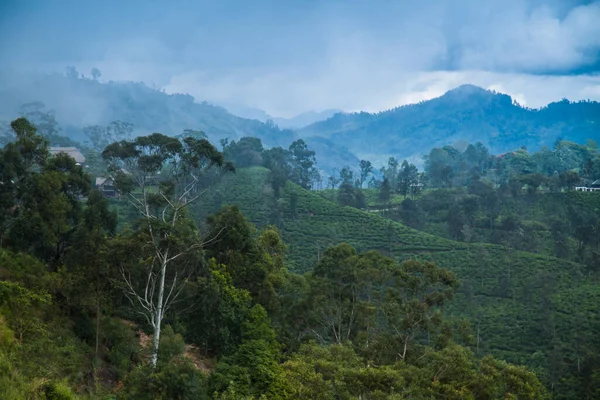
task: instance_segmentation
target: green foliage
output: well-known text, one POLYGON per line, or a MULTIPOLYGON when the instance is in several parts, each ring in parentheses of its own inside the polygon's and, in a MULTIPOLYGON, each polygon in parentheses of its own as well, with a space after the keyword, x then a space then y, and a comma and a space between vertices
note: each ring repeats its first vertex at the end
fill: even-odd
POLYGON ((118 392, 118 398, 135 400, 139 399, 160 400, 200 400, 209 398, 206 394, 206 380, 202 373, 197 370, 191 362, 181 357, 173 362, 162 365, 160 364, 155 368, 139 366, 130 373, 124 383, 123 389, 118 392))
POLYGON ((403 362, 390 365, 374 365, 358 356, 350 346, 339 345, 321 346, 312 343, 303 346, 298 353, 283 365, 286 377, 290 385, 290 397, 297 399, 424 399, 435 398, 458 399, 496 399, 500 398, 531 399, 543 399, 548 397, 548 393, 534 375, 521 367, 515 366, 487 357, 478 362, 468 349, 453 344, 439 351, 430 349, 417 362, 408 364, 403 362))
POLYGON ((296 184, 305 189, 310 189, 318 174, 318 171, 315 167, 316 161, 315 152, 309 149, 304 140, 300 139, 295 141, 289 146, 290 162, 291 165, 290 178, 296 184))
POLYGON ((70 388, 63 383, 55 382, 46 382, 40 389, 38 394, 39 398, 47 400, 73 400, 76 398, 70 388))
POLYGON ((207 235, 208 239, 205 249, 209 258, 214 258, 219 263, 227 266, 228 272, 231 276, 233 285, 238 288, 246 290, 251 294, 254 300, 270 311, 278 309, 277 290, 283 278, 283 255, 285 248, 276 229, 272 227, 267 227, 260 236, 256 238, 256 230, 236 206, 222 208, 217 214, 208 217, 209 230, 207 235))
POLYGON ((250 310, 247 320, 243 322, 242 342, 232 355, 224 357, 210 376, 209 383, 210 393, 224 393, 231 387, 238 396, 253 396, 257 397, 264 395, 270 399, 285 399, 286 384, 283 379, 281 367, 279 363, 279 346, 265 310, 260 305, 256 305, 250 310))
POLYGON ((143 218, 116 234, 119 221, 99 192, 89 192, 87 176, 68 156, 49 157, 44 140, 25 118, 12 122, 17 139, 2 150, 0 189, 2 236, 0 251, 0 393, 3 398, 74 398, 77 394, 100 399, 105 393, 122 398, 358 399, 445 398, 547 398, 541 379, 555 398, 589 398, 598 386, 597 285, 593 261, 600 242, 597 198, 584 193, 541 193, 552 185, 572 187, 580 176, 561 170, 549 178, 538 167, 557 155, 569 165, 587 160, 584 175, 593 172, 593 145, 582 148, 557 141, 555 149, 534 157, 522 150, 493 161, 482 145, 436 149, 428 159, 428 178, 444 188, 419 193, 409 190, 424 181, 413 165, 390 158, 380 187, 366 192, 371 200, 383 192, 384 209, 368 213, 357 209, 363 185, 371 170, 365 161, 358 181, 349 167, 340 171, 337 204, 304 189, 317 182, 313 152, 300 140, 286 150, 263 151, 258 139, 223 142, 226 155, 216 150, 200 131, 180 139, 154 134, 108 145, 103 154, 143 218), (228 176, 210 172, 212 166, 231 171, 226 156, 251 165, 268 164, 274 171, 254 166, 228 176), (542 246, 580 263, 519 251, 542 246), (392 220, 397 218, 428 231, 440 230, 461 243, 415 230, 392 220), (200 194, 199 187, 213 184, 191 211, 201 229, 189 217, 186 206, 200 194), (286 269, 312 272, 302 276, 289 273, 286 269), (503 247, 481 242, 488 239, 509 246, 503 247))
POLYGON ((141 349, 135 333, 130 326, 115 318, 106 318, 103 322, 103 345, 106 349, 105 359, 108 364, 108 368, 117 380, 123 380, 127 375, 140 360, 141 349))
MULTIPOLYGON (((0 281, 0 360, 0 392, 3 398, 25 398, 37 392, 36 396, 56 396, 47 398, 68 398, 70 392, 63 383, 57 383, 57 380, 69 379, 70 383, 80 381, 83 377, 84 366, 83 361, 83 346, 74 336, 67 321, 56 312, 60 310, 51 303, 51 296, 40 289, 29 289, 16 282, 0 281)), ((17 258, 3 267, 19 266, 25 269, 24 260, 17 258)), ((3 259, 11 261, 10 253, 3 253, 3 259)))
POLYGON ((242 334, 241 326, 247 315, 247 311, 251 303, 251 296, 247 291, 233 286, 231 277, 225 265, 217 264, 215 260, 211 259, 208 264, 208 272, 206 276, 199 277, 195 294, 191 301, 200 305, 187 317, 186 325, 189 331, 188 338, 202 349, 205 354, 228 354, 241 342, 242 334))
POLYGON ((182 355, 185 351, 185 343, 183 339, 182 335, 174 332, 172 326, 166 326, 161 334, 161 352, 159 356, 159 362, 167 363, 173 359, 182 355))
POLYGON ((321 342, 342 344, 351 341, 368 353, 376 363, 389 363, 412 356, 420 351, 417 345, 418 339, 424 334, 434 334, 441 324, 440 309, 451 299, 458 284, 454 275, 429 263, 421 263, 410 260, 398 265, 394 260, 373 251, 358 254, 354 248, 344 243, 327 250, 309 278, 310 292, 307 298, 306 328, 321 342))
MULTIPOLYGON (((287 258, 290 270, 301 272, 307 271, 320 260, 325 249, 334 244, 346 242, 360 251, 374 249, 401 261, 410 258, 420 261, 431 261, 455 274, 461 285, 452 302, 448 303, 447 314, 467 317, 479 334, 478 355, 488 353, 511 362, 533 366, 532 354, 539 350, 544 358, 543 369, 549 372, 554 346, 551 341, 554 331, 558 341, 569 349, 569 361, 557 362, 563 366, 561 374, 576 379, 590 380, 577 371, 577 343, 569 333, 576 325, 581 332, 594 332, 597 313, 594 304, 596 282, 587 278, 586 268, 579 264, 478 242, 475 238, 483 232, 474 224, 471 243, 454 242, 417 231, 377 215, 338 205, 288 183, 284 198, 289 198, 290 193, 297 193, 298 198, 295 216, 286 208, 278 228, 288 248, 287 258), (577 287, 579 295, 572 295, 573 287, 577 287)), ((248 219, 258 226, 270 225, 268 170, 256 168, 240 169, 235 176, 226 177, 207 192, 206 200, 193 211, 198 216, 209 214, 216 195, 220 196, 220 204, 237 204, 248 219)), ((443 190, 435 192, 428 191, 418 196, 415 202, 432 217, 438 216, 443 222, 445 205, 453 202, 452 191, 443 190), (431 203, 425 208, 420 199, 431 203)), ((461 208, 476 221, 481 218, 483 225, 489 227, 491 212, 493 218, 503 212, 491 202, 470 212, 469 193, 464 193, 461 208)), ((567 193, 540 197, 541 201, 549 201, 555 196, 564 196, 577 207, 585 200, 586 207, 598 207, 590 197, 597 198, 596 193, 567 193)), ((559 391, 565 392, 567 387, 578 387, 584 384, 564 383, 559 391)), ((303 329, 302 321, 294 321, 295 328, 285 325, 290 329, 303 329)), ((586 346, 594 346, 595 340, 585 339, 586 346)), ((544 214, 563 218, 551 211, 544 214)), ((542 376, 545 384, 550 385, 550 379, 542 376)), ((448 230, 442 230, 441 235, 447 235, 448 230)), ((305 291, 300 284, 297 291, 305 291)), ((536 212, 544 213, 543 208, 536 212)))
POLYGON ((264 150, 262 143, 259 138, 243 137, 237 142, 234 140, 226 145, 223 150, 225 158, 233 162, 238 167, 246 167, 262 165, 263 161, 261 154, 264 150))
POLYGON ((0 152, 0 208, 0 245, 4 242, 13 249, 30 252, 46 261, 52 261, 56 267, 64 253, 69 239, 80 216, 81 208, 78 201, 79 197, 86 195, 90 187, 89 178, 75 160, 63 153, 51 157, 48 152, 47 141, 37 133, 37 128, 23 117, 12 122, 11 126, 16 135, 16 140, 6 145, 0 152))

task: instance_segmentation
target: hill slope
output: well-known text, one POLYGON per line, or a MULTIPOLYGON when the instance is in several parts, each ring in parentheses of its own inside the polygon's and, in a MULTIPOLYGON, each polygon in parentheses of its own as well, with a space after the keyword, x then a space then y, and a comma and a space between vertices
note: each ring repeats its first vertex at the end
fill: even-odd
MULTIPOLYGON (((58 74, 21 77, 11 80, 0 78, 0 121, 8 122, 19 116, 19 109, 23 104, 41 101, 46 107, 46 111, 53 110, 58 123, 62 128, 62 135, 77 141, 84 141, 83 128, 90 125, 108 125, 111 121, 119 120, 132 123, 136 134, 146 135, 153 132, 159 132, 169 135, 178 135, 185 129, 203 130, 213 143, 218 143, 220 139, 227 138, 234 140, 247 136, 260 138, 266 147, 280 146, 287 148, 297 137, 291 129, 281 129, 272 122, 263 123, 257 119, 244 118, 231 114, 224 108, 204 102, 196 102, 192 96, 180 94, 170 95, 137 82, 114 82, 102 83, 88 79, 73 79, 58 74)), ((310 148, 315 150, 319 168, 329 174, 335 168, 339 169, 346 165, 358 166, 358 159, 343 146, 323 138, 315 138, 307 141, 310 148)), ((298 118, 312 122, 321 117, 324 119, 334 113, 325 110, 323 113, 308 113, 298 118)))
POLYGON ((258 137, 268 146, 283 145, 287 147, 293 140, 294 134, 289 130, 282 130, 271 124, 265 124, 257 120, 241 118, 229 113, 226 109, 203 102, 197 104, 192 96, 180 94, 170 95, 137 82, 114 82, 102 83, 93 80, 68 78, 59 74, 22 77, 0 84, 0 119, 13 120, 18 114, 19 107, 24 103, 40 101, 55 112, 57 121, 71 138, 82 139, 81 130, 85 125, 106 125, 112 121, 119 120, 132 123, 139 133, 158 132, 175 135, 188 128, 205 131, 211 140, 216 141, 221 138, 237 139, 244 136, 258 137))
POLYGON ((491 352, 509 361, 525 364, 536 368, 548 379, 566 377, 575 373, 572 367, 585 359, 584 349, 596 345, 595 331, 599 327, 597 305, 600 300, 599 285, 585 276, 581 265, 558 259, 521 252, 511 252, 500 246, 484 244, 470 245, 436 237, 407 227, 372 214, 338 205, 288 182, 283 198, 276 203, 267 180, 269 171, 263 168, 241 169, 210 189, 194 211, 200 219, 225 204, 237 204, 253 223, 261 227, 273 222, 279 226, 284 240, 289 246, 290 268, 298 272, 308 271, 317 261, 322 250, 329 245, 345 241, 362 250, 376 249, 399 259, 413 258, 432 261, 454 272, 463 284, 450 309, 451 315, 467 317, 478 334, 478 347, 481 353, 491 352))
POLYGON ((325 120, 331 117, 335 114, 342 111, 334 109, 328 110, 324 110, 319 112, 313 111, 308 111, 289 118, 277 117, 273 117, 263 110, 239 104, 224 102, 216 104, 223 107, 233 114, 246 119, 255 119, 264 122, 271 120, 278 126, 285 129, 298 129, 309 125, 316 122, 325 120))
POLYGON ((494 153, 500 153, 523 146, 533 150, 545 145, 550 146, 560 137, 583 144, 589 138, 600 137, 600 103, 594 102, 571 103, 565 100, 537 110, 525 108, 513 102, 510 96, 488 91, 472 85, 463 85, 438 98, 416 104, 404 106, 376 114, 365 113, 337 114, 328 120, 315 123, 297 131, 300 137, 321 136, 343 144, 351 151, 363 158, 372 155, 394 155, 402 158, 419 157, 433 147, 447 145, 459 140, 465 140, 472 143, 480 141, 494 153))

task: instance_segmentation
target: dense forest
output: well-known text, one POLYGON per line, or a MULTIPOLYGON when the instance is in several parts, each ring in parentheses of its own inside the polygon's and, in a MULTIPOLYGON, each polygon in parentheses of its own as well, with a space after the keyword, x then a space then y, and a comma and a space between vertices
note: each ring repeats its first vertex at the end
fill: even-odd
POLYGON ((582 308, 573 318, 584 318, 596 312, 591 300, 594 284, 588 279, 580 285, 577 296, 570 293, 581 265, 520 252, 499 262, 515 262, 513 276, 520 278, 533 268, 563 280, 548 288, 529 287, 529 303, 521 292, 498 303, 505 307, 503 315, 493 315, 493 304, 476 299, 493 288, 488 274, 481 288, 472 287, 470 299, 461 279, 482 251, 490 258, 488 269, 502 268, 492 261, 505 250, 488 244, 472 252, 469 246, 413 230, 385 217, 337 204, 310 190, 316 177, 313 153, 301 139, 288 148, 263 149, 258 138, 223 143, 221 152, 196 130, 177 138, 154 134, 107 143, 96 162, 112 175, 121 196, 107 198, 93 187, 87 170, 65 153, 49 154, 47 139, 24 117, 10 123, 15 137, 1 149, 0 168, 2 219, 0 236, 1 398, 148 398, 293 399, 544 398, 595 397, 597 386, 592 321, 567 319, 553 307, 582 308), (377 243, 378 226, 389 233, 390 239, 368 249, 369 243, 345 243, 334 239, 319 250, 312 265, 301 266, 299 255, 310 241, 299 241, 300 225, 311 226, 315 236, 329 221, 319 221, 321 211, 344 224, 363 223, 361 237, 377 243), (531 347, 542 341, 521 337, 499 325, 521 315, 522 326, 530 312, 541 314, 541 332, 530 326, 526 333, 554 338, 554 348, 531 347), (224 186, 239 178, 255 190, 278 206, 262 205, 245 215, 252 204, 231 201, 224 186), (576 341, 564 340, 565 323, 580 323, 576 341), (263 214, 266 224, 252 224, 263 214))
POLYGON ((189 1, 175 6, 173 1, 0 1, 0 303, 0 400, 600 400, 600 0, 439 1, 189 1))
POLYGON ((392 158, 378 171, 365 159, 352 169, 348 165, 322 182, 315 153, 301 138, 287 147, 265 148, 259 138, 220 141, 220 151, 202 131, 188 129, 174 137, 157 133, 132 138, 132 125, 120 121, 87 129, 86 166, 64 153, 50 154, 48 144, 60 136, 54 120, 43 113, 29 113, 35 124, 22 117, 11 122, 0 156, 1 210, 0 237, 0 377, 1 398, 173 398, 268 399, 597 398, 600 389, 597 298, 600 192, 574 192, 576 186, 591 186, 600 172, 600 155, 595 141, 579 144, 562 140, 531 154, 525 149, 494 156, 480 143, 433 148, 425 158, 424 172, 408 162, 392 158), (96 176, 111 176, 119 195, 108 196, 92 184, 96 176))

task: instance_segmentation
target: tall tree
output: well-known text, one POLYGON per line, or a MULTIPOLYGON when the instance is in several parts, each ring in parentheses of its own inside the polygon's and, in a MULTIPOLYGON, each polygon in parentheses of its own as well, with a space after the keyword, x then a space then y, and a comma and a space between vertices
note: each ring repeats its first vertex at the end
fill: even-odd
POLYGON ((379 200, 383 205, 385 210, 389 209, 389 205, 391 198, 391 186, 389 180, 385 177, 379 189, 379 200))
POLYGON ((133 124, 117 120, 112 122, 106 126, 96 125, 83 127, 84 134, 88 137, 93 147, 98 150, 102 150, 109 144, 117 141, 126 140, 130 138, 134 128, 133 124))
POLYGON ((98 81, 102 74, 100 70, 98 68, 94 67, 93 67, 90 72, 90 74, 93 80, 98 81))
POLYGON ((360 169, 360 176, 359 181, 360 183, 359 187, 362 188, 364 183, 373 170, 373 167, 371 162, 366 160, 361 160, 359 165, 360 169))
POLYGON ((359 253, 350 245, 343 243, 326 250, 321 260, 315 267, 310 279, 311 291, 308 297, 309 329, 317 338, 326 343, 342 344, 348 341, 374 349, 369 351, 389 353, 378 357, 394 360, 405 360, 418 335, 432 330, 440 325, 441 317, 438 312, 453 296, 459 283, 453 274, 430 263, 422 263, 410 260, 398 265, 394 260, 375 251, 359 253))
POLYGON ((249 137, 243 137, 237 142, 232 140, 224 149, 224 154, 227 159, 233 162, 238 167, 246 167, 260 165, 264 162, 263 161, 261 154, 264 150, 261 140, 257 138, 249 137))
POLYGON ((290 164, 291 155, 290 151, 286 150, 281 147, 277 147, 262 151, 263 166, 267 168, 271 171, 269 174, 269 180, 273 189, 275 198, 278 199, 281 195, 281 190, 289 178, 292 172, 292 168, 290 164))
POLYGON ((416 166, 412 164, 409 164, 405 159, 401 166, 399 174, 398 183, 398 192, 405 197, 410 191, 413 185, 418 184, 418 170, 416 166))
POLYGON ((46 110, 45 103, 38 101, 23 104, 20 108, 19 113, 20 116, 25 118, 37 128, 37 132, 47 139, 50 143, 57 144, 64 146, 76 144, 71 139, 60 135, 61 129, 56 119, 54 110, 46 110))
POLYGON ((11 123, 11 128, 16 137, 16 141, 7 144, 0 152, 0 246, 3 242, 4 235, 13 223, 22 209, 22 205, 26 198, 28 189, 31 185, 30 181, 36 169, 40 169, 48 157, 48 143, 44 138, 37 134, 37 128, 25 118, 19 118, 11 123))
POLYGON ((291 154, 291 162, 292 166, 291 175, 291 179, 297 184, 306 189, 310 189, 319 171, 315 167, 316 161, 315 152, 309 149, 305 142, 301 139, 295 141, 290 145, 289 150, 291 154))
POLYGON ((340 172, 340 176, 341 184, 338 191, 338 203, 344 206, 356 206, 355 197, 355 189, 353 183, 353 173, 349 167, 344 167, 340 172))
POLYGON ((136 239, 151 249, 151 253, 144 263, 146 270, 146 284, 140 288, 125 268, 121 271, 130 301, 137 306, 154 330, 151 363, 155 367, 158 357, 161 328, 165 313, 181 293, 183 277, 177 266, 196 257, 203 244, 196 229, 186 216, 187 207, 201 195, 199 181, 203 174, 214 168, 233 171, 233 165, 225 162, 223 155, 208 140, 189 137, 182 140, 155 133, 148 136, 139 137, 132 141, 120 141, 107 146, 101 155, 109 164, 109 169, 117 175, 117 184, 122 192, 129 193, 131 201, 142 217, 136 239))
POLYGON ((385 179, 387 179, 390 186, 391 193, 393 193, 397 190, 398 176, 398 169, 399 163, 397 159, 391 156, 388 160, 387 168, 383 167, 382 166, 381 171, 385 179))

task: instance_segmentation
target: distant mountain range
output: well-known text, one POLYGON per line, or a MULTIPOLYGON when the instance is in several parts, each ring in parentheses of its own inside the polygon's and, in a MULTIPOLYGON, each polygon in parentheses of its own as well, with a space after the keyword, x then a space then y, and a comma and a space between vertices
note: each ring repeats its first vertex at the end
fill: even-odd
POLYGON ((572 102, 565 100, 553 103, 540 109, 531 109, 520 106, 509 95, 492 92, 473 85, 463 85, 435 99, 374 114, 364 112, 348 114, 339 113, 324 121, 316 122, 297 131, 299 137, 325 137, 336 143, 342 143, 354 154, 363 158, 390 155, 402 158, 419 157, 433 147, 451 144, 458 141, 481 142, 490 148, 493 153, 500 153, 524 146, 533 151, 543 146, 551 146, 558 138, 583 143, 588 139, 600 139, 600 103, 588 101, 572 102))
POLYGON ((299 129, 319 121, 325 120, 343 111, 335 109, 331 109, 318 112, 314 111, 309 111, 302 113, 290 118, 273 117, 263 110, 238 104, 226 103, 220 103, 219 105, 223 107, 233 114, 245 118, 258 120, 265 123, 270 120, 279 127, 285 129, 299 129))
POLYGON ((8 121, 18 116, 19 108, 24 103, 40 101, 54 111, 63 134, 80 141, 85 139, 81 130, 88 125, 105 125, 116 119, 134 124, 137 135, 158 132, 173 135, 179 134, 185 129, 204 130, 214 143, 223 137, 234 141, 245 136, 259 137, 267 147, 278 146, 287 147, 295 139, 302 138, 316 151, 319 168, 329 173, 346 165, 357 168, 359 159, 367 159, 378 165, 386 161, 388 157, 407 158, 417 161, 433 147, 451 144, 461 141, 482 142, 495 154, 525 146, 531 151, 545 145, 550 147, 559 138, 583 143, 588 139, 600 139, 600 103, 584 101, 574 103, 564 100, 539 109, 528 109, 517 104, 507 95, 493 92, 471 85, 462 85, 438 98, 377 113, 345 113, 328 110, 321 112, 308 112, 290 119, 271 119, 265 111, 227 105, 250 119, 232 114, 226 108, 195 100, 191 95, 169 94, 136 82, 114 82, 102 83, 87 79, 74 79, 55 74, 0 80, 0 120, 8 121))
POLYGON ((18 116, 19 107, 26 102, 42 101, 47 108, 53 110, 64 134, 79 140, 83 140, 82 127, 89 125, 106 125, 112 121, 119 120, 132 123, 139 135, 157 132, 173 135, 179 134, 185 129, 203 130, 213 142, 225 137, 235 141, 244 136, 258 137, 268 146, 289 145, 294 139, 294 133, 290 130, 281 129, 272 124, 266 124, 254 119, 245 119, 229 113, 226 109, 203 102, 196 102, 192 96, 180 94, 171 95, 151 88, 142 83, 128 82, 111 82, 105 83, 84 79, 71 79, 57 75, 39 75, 29 79, 0 84, 0 119, 8 120, 18 116))

